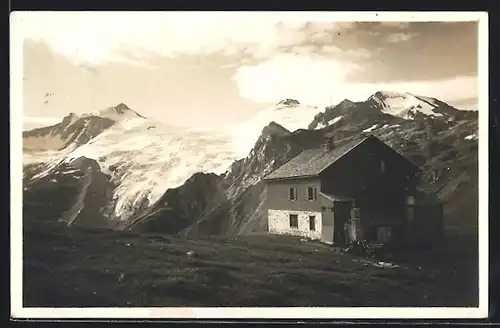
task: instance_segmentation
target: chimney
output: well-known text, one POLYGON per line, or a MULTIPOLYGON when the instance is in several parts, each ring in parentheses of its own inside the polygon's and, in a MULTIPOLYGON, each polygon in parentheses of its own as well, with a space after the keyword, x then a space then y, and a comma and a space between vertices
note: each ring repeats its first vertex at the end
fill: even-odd
POLYGON ((333 137, 329 137, 331 138, 327 138, 324 144, 324 148, 325 152, 329 152, 329 151, 333 150, 334 146, 334 141, 333 137))

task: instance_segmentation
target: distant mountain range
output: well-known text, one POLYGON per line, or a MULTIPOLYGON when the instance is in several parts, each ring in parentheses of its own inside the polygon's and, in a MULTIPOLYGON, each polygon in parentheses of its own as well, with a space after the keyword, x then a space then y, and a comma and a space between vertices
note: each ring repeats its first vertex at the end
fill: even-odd
POLYGON ((477 222, 477 140, 478 132, 477 111, 462 111, 436 99, 405 93, 378 91, 362 103, 347 100, 323 110, 302 104, 292 98, 281 101, 274 107, 265 109, 252 119, 227 131, 196 130, 170 126, 145 118, 123 104, 92 114, 78 116, 72 113, 56 125, 24 132, 24 219, 61 220, 68 224, 142 231, 152 231, 195 236, 207 234, 236 235, 266 230, 265 209, 265 190, 261 178, 305 149, 319 146, 326 137, 334 136, 337 143, 347 142, 364 133, 374 134, 424 168, 420 189, 435 191, 447 203, 445 214, 449 227, 474 226, 477 222))

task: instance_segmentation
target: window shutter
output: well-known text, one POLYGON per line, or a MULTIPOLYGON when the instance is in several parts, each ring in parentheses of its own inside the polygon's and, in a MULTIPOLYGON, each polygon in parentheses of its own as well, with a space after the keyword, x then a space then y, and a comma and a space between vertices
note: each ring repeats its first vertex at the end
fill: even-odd
POLYGON ((317 198, 317 189, 315 186, 313 190, 313 195, 315 201, 317 198))

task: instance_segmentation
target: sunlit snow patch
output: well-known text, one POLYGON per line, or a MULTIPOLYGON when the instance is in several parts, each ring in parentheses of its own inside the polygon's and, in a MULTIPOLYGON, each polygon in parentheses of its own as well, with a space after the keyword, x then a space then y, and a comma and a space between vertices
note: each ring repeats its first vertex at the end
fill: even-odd
POLYGON ((463 139, 468 140, 476 140, 478 139, 478 135, 476 134, 472 134, 467 136, 463 139))
POLYGON ((342 119, 343 115, 341 115, 339 116, 334 118, 327 122, 327 124, 319 123, 315 129, 316 130, 321 129, 325 127, 330 126, 338 122, 342 119))
POLYGON ((374 125, 362 131, 365 132, 370 132, 374 130, 378 125, 379 124, 374 124, 374 125))

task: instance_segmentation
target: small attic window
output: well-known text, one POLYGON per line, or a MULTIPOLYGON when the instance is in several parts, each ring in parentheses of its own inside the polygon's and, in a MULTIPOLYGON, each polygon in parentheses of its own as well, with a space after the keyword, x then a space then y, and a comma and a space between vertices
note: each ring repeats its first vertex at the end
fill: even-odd
POLYGON ((385 173, 385 169, 386 169, 385 165, 385 161, 383 160, 381 160, 380 163, 380 167, 381 173, 385 173))

